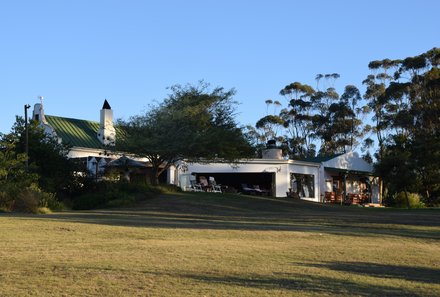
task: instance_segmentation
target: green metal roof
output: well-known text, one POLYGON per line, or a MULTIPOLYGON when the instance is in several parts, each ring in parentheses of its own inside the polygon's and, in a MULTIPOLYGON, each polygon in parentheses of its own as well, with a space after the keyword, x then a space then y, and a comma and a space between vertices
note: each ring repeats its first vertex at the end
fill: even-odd
POLYGON ((324 156, 320 156, 308 158, 303 159, 300 161, 303 161, 315 163, 322 163, 328 161, 344 154, 342 153, 338 154, 324 156))
MULTIPOLYGON (((53 127, 58 137, 60 137, 63 143, 69 145, 76 147, 92 148, 99 149, 104 148, 103 144, 99 141, 97 137, 97 133, 99 129, 99 122, 76 119, 54 116, 46 115, 45 117, 49 125, 53 127)), ((121 135, 120 129, 116 128, 116 135, 121 135)))

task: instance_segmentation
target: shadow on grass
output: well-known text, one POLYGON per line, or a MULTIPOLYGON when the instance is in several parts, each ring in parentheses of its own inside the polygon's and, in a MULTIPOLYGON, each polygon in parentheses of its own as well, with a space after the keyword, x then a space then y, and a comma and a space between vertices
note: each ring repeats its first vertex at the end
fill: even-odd
POLYGON ((324 268, 336 271, 346 272, 381 278, 388 278, 419 282, 425 283, 440 284, 440 269, 430 268, 415 267, 396 265, 381 264, 364 262, 330 262, 328 263, 306 264, 298 264, 301 265, 319 268, 324 268))
POLYGON ((327 295, 346 296, 425 296, 422 294, 418 295, 416 292, 390 286, 378 285, 374 285, 366 283, 361 283, 346 279, 342 280, 340 279, 322 276, 314 276, 301 274, 285 273, 278 277, 271 277, 251 276, 247 277, 233 276, 228 276, 224 277, 218 276, 212 276, 188 274, 181 276, 202 282, 226 285, 269 290, 286 290, 299 293, 307 293, 327 295))
POLYGON ((147 201, 135 208, 66 212, 35 216, 18 214, 7 214, 16 217, 53 220, 117 226, 171 228, 212 229, 223 230, 254 230, 287 231, 300 231, 355 236, 374 236, 388 235, 429 239, 440 239, 440 231, 435 227, 440 226, 439 212, 395 212, 378 209, 365 209, 354 207, 346 207, 319 204, 290 199, 280 199, 239 195, 204 194, 200 195, 192 194, 183 195, 163 195, 147 201), (416 229, 409 228, 413 226, 420 226, 416 229))

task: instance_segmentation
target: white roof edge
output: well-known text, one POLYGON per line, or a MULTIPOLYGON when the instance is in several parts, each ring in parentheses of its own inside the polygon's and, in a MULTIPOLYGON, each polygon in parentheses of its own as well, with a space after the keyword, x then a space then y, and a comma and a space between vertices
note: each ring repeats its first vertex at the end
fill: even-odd
POLYGON ((311 166, 316 167, 320 167, 321 165, 320 163, 308 162, 296 160, 287 160, 281 159, 283 160, 273 159, 243 159, 235 161, 217 160, 196 161, 192 162, 186 160, 184 161, 190 164, 201 164, 205 163, 207 164, 214 163, 235 164, 275 164, 294 165, 294 164, 311 166))

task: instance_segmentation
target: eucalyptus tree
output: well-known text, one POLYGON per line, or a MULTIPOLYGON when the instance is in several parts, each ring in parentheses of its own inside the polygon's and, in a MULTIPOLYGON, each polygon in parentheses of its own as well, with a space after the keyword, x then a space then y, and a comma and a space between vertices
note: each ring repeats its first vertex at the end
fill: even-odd
POLYGON ((269 106, 273 104, 273 100, 269 99, 268 99, 265 101, 266 105, 266 115, 270 114, 269 113, 269 106))
POLYGON ((429 204, 440 203, 440 71, 439 67, 440 61, 440 49, 434 48, 425 53, 410 59, 404 59, 402 63, 402 70, 411 73, 411 85, 410 89, 411 107, 409 113, 413 115, 412 128, 410 134, 412 144, 413 160, 416 166, 421 183, 420 192, 425 196, 426 200, 429 204))
POLYGON ((319 153, 321 155, 332 154, 337 151, 334 140, 334 136, 336 132, 334 129, 337 121, 337 117, 335 114, 338 110, 338 106, 339 94, 332 86, 324 91, 317 91, 311 98, 312 105, 314 112, 312 119, 312 125, 314 133, 314 138, 320 141, 319 153))
POLYGON ((324 90, 314 90, 311 86, 297 82, 287 85, 280 91, 280 95, 284 96, 288 103, 287 108, 282 109, 279 116, 266 116, 257 123, 258 128, 266 127, 266 135, 271 131, 270 127, 278 126, 280 118, 284 121, 285 135, 285 142, 290 158, 301 158, 315 156, 319 145, 319 154, 323 155, 344 152, 348 149, 353 149, 364 134, 364 130, 361 115, 365 114, 366 109, 360 105, 362 99, 359 90, 354 86, 347 86, 341 98, 333 85, 340 75, 336 73, 332 74, 317 74, 316 79, 318 89, 320 80, 325 79, 325 86, 332 85, 324 90))
POLYGON ((258 120, 255 125, 256 130, 249 127, 247 127, 247 134, 252 135, 253 142, 256 146, 261 148, 263 146, 270 140, 274 140, 280 143, 284 142, 284 137, 279 133, 283 128, 284 121, 277 113, 277 108, 281 107, 281 103, 277 100, 274 101, 270 99, 265 101, 267 107, 266 110, 266 115, 258 120), (269 109, 270 106, 273 106, 273 110, 270 114, 269 109))
POLYGON ((345 106, 341 109, 346 111, 345 116, 342 120, 346 126, 345 128, 346 132, 349 125, 350 127, 349 132, 344 135, 347 140, 350 150, 354 150, 355 147, 359 144, 359 140, 363 138, 370 129, 369 125, 364 125, 362 120, 364 115, 369 112, 369 109, 364 106, 360 105, 362 98, 359 90, 356 86, 352 85, 347 85, 344 92, 341 96, 340 100, 343 106, 345 106))
POLYGON ((266 115, 257 121, 255 126, 259 130, 260 140, 264 143, 270 140, 275 140, 278 142, 283 142, 284 140, 283 136, 279 133, 282 128, 284 124, 284 120, 278 115, 266 115))
POLYGON ((315 146, 313 142, 315 135, 312 121, 313 119, 313 108, 312 97, 316 92, 312 87, 306 84, 302 84, 298 82, 295 82, 285 86, 280 92, 280 95, 284 96, 289 103, 288 108, 283 110, 280 115, 284 120, 284 125, 287 130, 289 151, 292 158, 300 158, 315 154, 315 146))
MULTIPOLYGON (((440 49, 435 48, 420 55, 399 60, 388 60, 374 61, 369 64, 370 69, 383 71, 374 77, 370 76, 366 79, 367 91, 364 97, 369 100, 369 104, 374 112, 376 123, 376 130, 379 142, 379 165, 388 164, 390 156, 396 155, 398 148, 405 147, 405 154, 410 154, 407 158, 406 167, 412 167, 416 173, 414 179, 419 181, 414 189, 423 194, 429 203, 435 200, 432 195, 440 197, 440 155, 440 71, 438 67, 440 62, 440 49), (389 70, 393 68, 395 70, 393 76, 389 75, 389 70)), ((405 169, 400 166, 391 167, 381 166, 389 169, 384 173, 397 172, 396 178, 405 175, 405 169)), ((395 181, 390 180, 388 185, 399 184, 395 181)))

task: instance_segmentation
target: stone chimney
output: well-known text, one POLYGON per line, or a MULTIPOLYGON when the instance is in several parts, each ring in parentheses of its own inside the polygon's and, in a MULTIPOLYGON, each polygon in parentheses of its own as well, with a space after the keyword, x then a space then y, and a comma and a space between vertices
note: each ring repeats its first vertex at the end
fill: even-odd
POLYGON ((265 159, 271 159, 282 160, 283 158, 282 153, 282 149, 276 146, 276 141, 274 140, 269 140, 266 145, 266 150, 265 148, 262 152, 262 158, 265 159))
POLYGON ((102 144, 107 145, 114 145, 116 140, 116 133, 115 129, 113 125, 113 112, 107 100, 105 100, 102 108, 100 112, 100 127, 97 134, 97 138, 101 141, 102 144))

